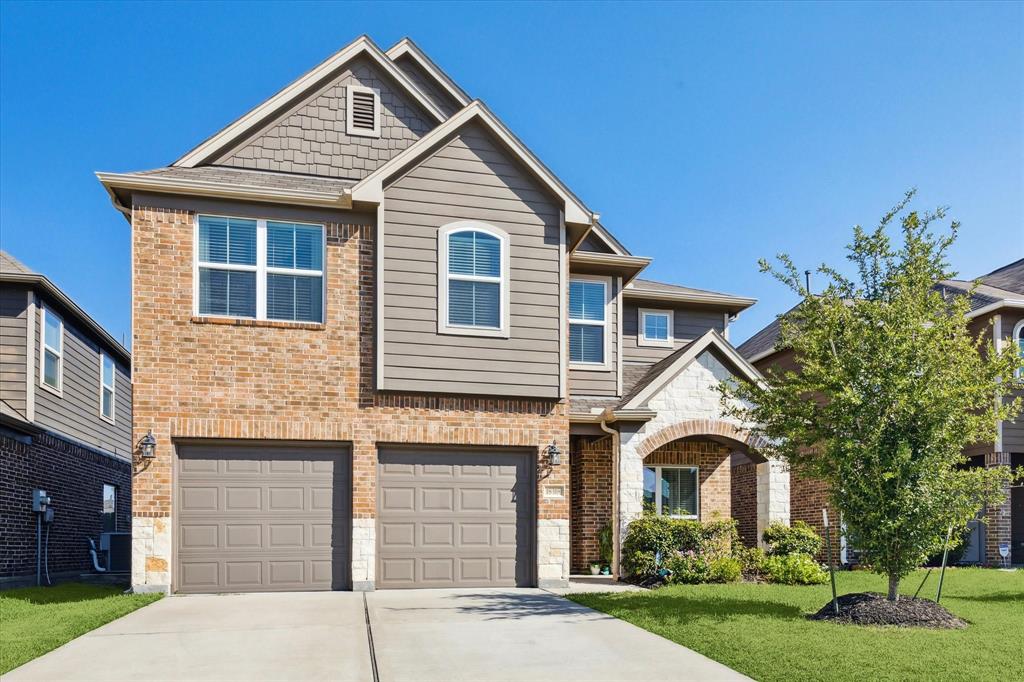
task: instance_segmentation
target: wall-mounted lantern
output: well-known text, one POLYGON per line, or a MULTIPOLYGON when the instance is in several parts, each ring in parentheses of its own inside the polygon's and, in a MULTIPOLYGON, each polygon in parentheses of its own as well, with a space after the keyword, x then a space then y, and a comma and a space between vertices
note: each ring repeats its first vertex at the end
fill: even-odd
POLYGON ((145 436, 139 441, 139 448, 142 459, 153 459, 155 456, 157 442, 150 429, 145 436))
POLYGON ((554 441, 545 448, 549 463, 552 466, 558 466, 561 462, 561 453, 554 441))

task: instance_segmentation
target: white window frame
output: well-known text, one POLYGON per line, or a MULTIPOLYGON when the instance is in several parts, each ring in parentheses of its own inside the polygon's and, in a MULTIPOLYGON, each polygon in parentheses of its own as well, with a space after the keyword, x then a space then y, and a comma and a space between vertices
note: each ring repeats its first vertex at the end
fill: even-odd
POLYGON ((100 385, 99 394, 99 416, 106 421, 113 424, 116 423, 116 391, 117 369, 116 363, 112 357, 101 351, 99 354, 99 381, 100 385), (108 416, 103 413, 103 393, 105 388, 109 388, 111 393, 111 414, 108 416), (104 364, 108 359, 111 363, 112 367, 112 384, 108 386, 104 382, 104 364))
POLYGON ((380 94, 378 90, 373 88, 356 85, 348 85, 346 93, 346 133, 350 136, 370 137, 379 138, 381 134, 381 105, 380 94), (356 92, 363 93, 368 93, 373 96, 374 108, 374 125, 373 129, 360 128, 354 125, 353 112, 354 100, 352 94, 356 92))
POLYGON ((672 348, 674 345, 674 335, 673 331, 674 323, 674 311, 670 309, 660 309, 640 308, 638 311, 638 345, 645 347, 663 347, 672 348), (646 335, 646 317, 655 315, 667 317, 667 339, 663 340, 657 339, 649 339, 646 335))
MULTIPOLYGON (((611 368, 610 356, 610 339, 611 325, 609 321, 612 299, 612 278, 608 276, 596 275, 572 274, 570 278, 570 284, 575 281, 596 282, 600 283, 604 286, 605 300, 604 321, 576 319, 571 317, 571 306, 568 301, 571 294, 567 291, 566 307, 568 321, 567 332, 573 324, 600 326, 604 327, 603 342, 603 361, 599 363, 576 361, 569 358, 569 369, 597 371, 607 371, 611 368)), ((569 354, 568 343, 567 339, 566 353, 569 354)))
POLYGON ((42 388, 62 397, 64 361, 65 329, 63 319, 47 306, 41 304, 40 309, 40 356, 39 383, 42 388), (51 316, 59 322, 60 332, 60 349, 55 349, 46 344, 46 326, 47 316, 51 316), (55 354, 58 360, 57 383, 56 387, 49 385, 45 380, 45 357, 47 350, 55 354))
POLYGON ((326 246, 327 242, 325 225, 321 223, 310 223, 285 219, 272 218, 268 219, 205 213, 195 215, 194 222, 193 265, 193 316, 200 317, 278 322, 285 324, 326 324, 326 246), (203 262, 199 260, 200 217, 223 218, 231 220, 255 220, 257 225, 256 242, 256 266, 233 264, 203 262), (200 268, 240 271, 256 273, 256 317, 204 314, 200 312, 200 268), (297 320, 283 320, 267 317, 267 274, 295 275, 321 278, 321 322, 297 320), (321 257, 322 268, 317 270, 271 267, 267 266, 267 222, 278 222, 320 228, 322 236, 321 245, 322 250, 321 257))
POLYGON ((655 478, 656 482, 655 491, 655 514, 663 516, 667 516, 671 518, 694 520, 700 519, 700 475, 698 466, 690 465, 659 465, 643 464, 644 468, 653 468, 655 471, 655 478), (695 504, 697 513, 693 515, 670 515, 661 513, 662 501, 662 493, 661 486, 656 484, 661 480, 661 472, 665 469, 685 469, 693 472, 696 479, 696 484, 695 489, 696 495, 695 504))
POLYGON ((437 322, 439 334, 509 338, 510 247, 510 241, 508 233, 501 229, 480 221, 457 221, 438 228, 438 317, 437 322), (490 282, 499 284, 499 327, 487 327, 449 324, 449 280, 490 282), (500 252, 500 277, 454 274, 449 272, 449 237, 455 233, 475 231, 485 233, 498 239, 500 252))
MULTIPOLYGON (((1012 342, 1014 345, 1015 352, 1019 355, 1024 355, 1024 349, 1021 348, 1021 343, 1024 338, 1024 318, 1015 324, 1011 337, 1012 342)), ((1022 376, 1022 370, 1018 369, 1015 374, 1018 379, 1022 376)))

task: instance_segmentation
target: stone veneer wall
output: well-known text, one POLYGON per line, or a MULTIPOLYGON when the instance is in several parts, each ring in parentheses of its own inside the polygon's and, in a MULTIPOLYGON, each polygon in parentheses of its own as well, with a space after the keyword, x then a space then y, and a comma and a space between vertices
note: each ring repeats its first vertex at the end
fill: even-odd
POLYGON ((135 443, 151 428, 158 442, 156 459, 135 477, 133 582, 138 590, 166 590, 172 588, 172 471, 176 439, 199 438, 347 441, 352 443, 352 582, 356 589, 371 589, 374 583, 377 443, 536 447, 538 460, 537 531, 537 574, 540 585, 562 585, 569 575, 569 463, 550 468, 543 450, 552 441, 564 452, 568 451, 568 416, 563 402, 523 399, 472 398, 378 393, 374 388, 374 293, 375 245, 372 215, 346 214, 347 223, 326 223, 326 319, 323 325, 196 318, 192 314, 194 213, 155 205, 133 207, 134 423, 135 443))
POLYGON ((731 473, 731 515, 737 522, 737 530, 744 545, 748 547, 755 547, 758 543, 757 520, 758 513, 757 486, 757 464, 752 462, 733 466, 731 473))
POLYGON ((610 521, 613 511, 613 442, 610 436, 594 437, 574 437, 571 446, 571 569, 573 573, 589 573, 589 564, 600 559, 598 535, 602 527, 610 521))

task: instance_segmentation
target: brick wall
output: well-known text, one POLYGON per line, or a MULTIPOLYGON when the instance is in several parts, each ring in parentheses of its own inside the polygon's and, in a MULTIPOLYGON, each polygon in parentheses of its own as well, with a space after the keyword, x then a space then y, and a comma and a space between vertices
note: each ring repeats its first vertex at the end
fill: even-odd
POLYGON ((33 490, 43 488, 52 499, 54 521, 50 529, 49 548, 49 569, 51 574, 75 571, 84 572, 92 569, 86 537, 97 539, 102 529, 102 492, 104 483, 117 486, 117 522, 119 531, 131 528, 131 466, 129 462, 109 456, 47 434, 33 436, 30 444, 0 433, 0 578, 36 574, 36 514, 31 511, 33 490))
MULTIPOLYGON (((540 522, 568 520, 569 458, 556 468, 547 466, 543 448, 553 442, 564 452, 568 452, 568 420, 564 403, 547 400, 475 398, 377 393, 374 389, 374 294, 375 240, 371 216, 352 215, 350 224, 326 223, 326 315, 324 325, 200 319, 192 316, 194 214, 183 210, 137 206, 133 209, 134 289, 134 406, 135 442, 151 428, 158 442, 157 456, 148 469, 136 476, 134 513, 137 518, 167 518, 171 512, 173 440, 183 438, 235 438, 351 441, 353 457, 353 518, 361 521, 375 518, 377 445, 388 443, 444 444, 536 447, 538 454, 538 518, 540 522)), ((156 557, 150 582, 165 580, 168 567, 162 557, 156 557)), ((540 558, 569 562, 560 549, 552 556, 540 558)), ((157 550, 139 547, 143 554, 157 550)))
POLYGON ((685 465, 698 466, 700 519, 706 521, 722 518, 729 518, 731 514, 731 452, 729 448, 713 441, 701 440, 683 441, 672 441, 656 449, 644 459, 644 465, 685 465))
POLYGON ((613 465, 612 440, 610 436, 591 438, 573 438, 571 454, 571 568, 574 573, 589 573, 589 564, 600 559, 598 532, 612 519, 613 507, 613 465))
MULTIPOLYGON (((824 529, 821 509, 827 506, 828 510, 830 525, 839 522, 839 514, 828 502, 828 493, 826 484, 819 480, 800 476, 791 471, 791 489, 790 508, 791 522, 802 521, 809 524, 824 540, 824 529)), ((831 538, 833 545, 833 559, 837 564, 839 560, 840 541, 836 526, 832 525, 831 532, 831 538)), ((826 553, 824 548, 817 558, 821 561, 825 561, 826 553)))
POLYGON ((731 516, 737 520, 737 530, 744 545, 748 547, 756 547, 758 542, 757 531, 757 463, 747 463, 734 466, 731 471, 731 516))

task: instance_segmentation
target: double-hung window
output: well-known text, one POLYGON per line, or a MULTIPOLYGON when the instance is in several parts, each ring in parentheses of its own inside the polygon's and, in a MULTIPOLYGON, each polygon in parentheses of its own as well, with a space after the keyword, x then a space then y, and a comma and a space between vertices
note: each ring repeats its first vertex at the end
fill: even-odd
POLYGON ((569 289, 569 358, 571 363, 604 366, 606 361, 608 283, 607 279, 571 279, 569 289))
POLYGON ((673 314, 671 310, 639 309, 639 346, 673 347, 673 314))
POLYGON ((103 418, 112 422, 115 422, 115 379, 116 375, 114 362, 112 358, 101 352, 100 357, 100 413, 103 418))
POLYGON ((42 308, 43 326, 40 351, 41 355, 40 380, 43 386, 59 393, 62 389, 63 367, 63 347, 64 327, 62 319, 51 310, 46 307, 42 308))
POLYGON ((439 300, 439 332, 497 336, 507 334, 508 278, 508 235, 492 226, 467 221, 456 223, 442 228, 439 232, 439 300))
POLYGON ((324 228, 320 225, 203 215, 197 219, 197 311, 199 315, 320 323, 324 321, 324 228))
POLYGON ((695 519, 699 517, 699 485, 698 468, 689 466, 644 466, 644 496, 643 505, 645 510, 652 513, 680 518, 695 519))

